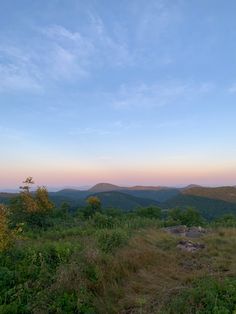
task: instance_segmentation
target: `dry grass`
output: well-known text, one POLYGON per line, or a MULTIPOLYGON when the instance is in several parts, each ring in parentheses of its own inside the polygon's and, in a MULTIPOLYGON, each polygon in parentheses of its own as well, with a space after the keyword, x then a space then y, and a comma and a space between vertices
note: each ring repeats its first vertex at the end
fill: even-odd
POLYGON ((172 298, 191 286, 195 279, 204 277, 209 275, 218 278, 222 278, 226 276, 236 276, 236 229, 219 229, 211 232, 200 239, 196 239, 197 242, 204 242, 207 246, 203 250, 193 253, 180 251, 176 246, 180 238, 170 235, 159 229, 147 229, 136 232, 127 245, 119 249, 115 253, 109 254, 102 253, 96 246, 96 242, 90 237, 81 238, 83 249, 73 255, 68 263, 58 268, 55 281, 48 292, 52 293, 62 291, 70 293, 74 291, 79 295, 83 293, 79 299, 87 300, 96 309, 95 313, 107 314, 149 313, 164 313, 164 309, 172 298))
POLYGON ((201 240, 206 243, 207 248, 199 252, 191 253, 183 252, 177 249, 176 245, 179 239, 165 233, 160 230, 149 230, 137 235, 131 239, 128 246, 118 251, 112 260, 109 268, 106 272, 102 287, 95 301, 96 308, 99 309, 99 313, 161 313, 164 305, 170 300, 171 296, 184 289, 188 288, 193 280, 209 275, 219 277, 227 275, 232 276, 236 276, 236 271, 235 267, 236 263, 236 230, 228 229, 221 229, 216 233, 210 234, 201 240))

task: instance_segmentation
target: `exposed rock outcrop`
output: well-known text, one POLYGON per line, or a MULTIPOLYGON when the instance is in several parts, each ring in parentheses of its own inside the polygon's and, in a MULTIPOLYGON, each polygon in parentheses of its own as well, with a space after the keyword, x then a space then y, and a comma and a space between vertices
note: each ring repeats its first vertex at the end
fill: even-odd
POLYGON ((201 243, 195 243, 189 240, 181 240, 180 242, 179 240, 179 244, 178 242, 177 248, 181 249, 183 251, 190 252, 194 252, 205 248, 205 244, 201 243))
POLYGON ((165 231, 171 234, 179 236, 183 236, 191 238, 198 238, 205 234, 207 232, 206 229, 203 228, 199 226, 200 227, 188 227, 184 225, 177 225, 179 226, 175 226, 164 228, 165 231))

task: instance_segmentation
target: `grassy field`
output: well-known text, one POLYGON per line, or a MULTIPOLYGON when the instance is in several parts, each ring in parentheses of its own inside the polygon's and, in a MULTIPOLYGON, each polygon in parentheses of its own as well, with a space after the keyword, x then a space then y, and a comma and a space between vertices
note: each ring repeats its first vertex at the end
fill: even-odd
POLYGON ((102 313, 177 313, 182 314, 199 313, 236 313, 236 229, 231 227, 227 228, 210 226, 210 231, 203 238, 195 240, 205 243, 206 247, 196 253, 183 252, 176 247, 180 238, 168 234, 162 230, 163 222, 157 219, 135 217, 108 217, 104 215, 85 220, 76 217, 72 217, 59 221, 46 230, 38 229, 25 231, 14 245, 7 251, 0 253, 0 313, 102 313))

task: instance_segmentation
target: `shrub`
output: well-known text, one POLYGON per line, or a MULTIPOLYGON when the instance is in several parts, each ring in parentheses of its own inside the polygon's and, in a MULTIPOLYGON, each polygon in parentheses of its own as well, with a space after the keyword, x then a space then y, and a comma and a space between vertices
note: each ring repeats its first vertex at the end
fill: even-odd
POLYGON ((10 229, 8 224, 7 209, 6 207, 0 204, 0 252, 5 250, 11 246, 14 240, 15 236, 15 231, 10 229))
POLYGON ((234 278, 230 279, 230 278, 220 281, 213 278, 208 277, 208 278, 201 279, 194 282, 193 287, 188 289, 184 292, 177 296, 172 299, 171 303, 166 306, 167 310, 162 312, 163 313, 173 314, 176 313, 183 314, 187 313, 210 314, 229 314, 234 313, 236 306, 236 279, 234 278))
POLYGON ((87 200, 88 205, 84 210, 84 214, 85 218, 88 218, 93 216, 96 212, 100 212, 101 210, 101 202, 99 198, 95 196, 90 196, 87 200))
POLYGON ((149 206, 147 207, 141 207, 136 210, 136 214, 139 216, 147 218, 160 219, 161 217, 161 209, 159 207, 155 206, 149 206))
POLYGON ((236 215, 230 214, 226 215, 223 215, 225 216, 219 218, 214 221, 213 220, 213 225, 222 227, 234 227, 235 229, 236 225, 236 215))
POLYGON ((118 222, 117 218, 113 218, 113 217, 102 214, 98 212, 93 216, 93 223, 96 228, 113 228, 114 225, 118 223, 118 222))
POLYGON ((114 251, 117 248, 123 245, 127 242, 128 238, 128 234, 122 229, 108 230, 110 229, 104 229, 97 232, 97 239, 99 247, 106 253, 114 251))
POLYGON ((168 217, 167 224, 171 225, 171 224, 175 225, 182 224, 189 226, 187 227, 194 226, 204 225, 205 223, 203 218, 198 211, 191 208, 190 208, 183 210, 177 208, 169 211, 168 217))

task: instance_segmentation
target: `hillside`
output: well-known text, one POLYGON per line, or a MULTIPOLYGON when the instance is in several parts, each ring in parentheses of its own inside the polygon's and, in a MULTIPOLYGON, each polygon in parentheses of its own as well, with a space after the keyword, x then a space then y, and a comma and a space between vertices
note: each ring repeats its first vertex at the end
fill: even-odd
POLYGON ((180 192, 178 189, 172 188, 163 188, 165 189, 153 190, 144 189, 142 190, 134 190, 130 189, 122 190, 122 194, 123 193, 137 197, 139 197, 157 201, 158 202, 164 202, 181 193, 180 192))
POLYGON ((110 191, 112 192, 104 192, 93 194, 96 196, 100 199, 104 208, 108 208, 111 207, 124 210, 125 211, 130 211, 135 209, 139 207, 153 205, 159 206, 159 202, 153 200, 137 197, 123 193, 115 191, 110 191))
MULTIPOLYGON (((87 190, 65 189, 55 192, 50 192, 49 195, 51 200, 59 207, 62 203, 67 202, 73 210, 86 205, 86 198, 91 195, 97 195, 101 200, 104 208, 112 207, 116 207, 125 211, 132 210, 135 208, 142 206, 156 205, 164 209, 176 208, 177 207, 181 208, 192 207, 200 211, 205 218, 210 219, 217 217, 223 214, 232 213, 236 213, 236 187, 221 187, 213 188, 190 185, 184 188, 175 188, 147 186, 122 187, 108 183, 100 183, 87 190)), ((11 198, 17 195, 16 193, 0 193, 0 203, 8 203, 11 198)))
POLYGON ((6 204, 4 203, 9 203, 10 199, 11 199, 19 194, 15 193, 1 193, 0 191, 0 203, 6 204))
POLYGON ((218 187, 214 188, 204 187, 191 187, 193 188, 189 188, 182 191, 183 194, 187 195, 191 195, 209 198, 211 199, 215 199, 222 200, 227 202, 236 203, 236 188, 234 187, 218 187))
POLYGON ((198 210, 206 219, 213 219, 222 215, 227 214, 236 214, 236 203, 232 203, 224 201, 219 199, 215 199, 206 197, 202 197, 193 195, 191 195, 180 194, 160 204, 161 207, 165 209, 175 208, 179 208, 181 209, 189 207, 191 207, 198 210))
POLYGON ((108 183, 99 183, 97 184, 88 190, 91 193, 108 192, 111 191, 121 190, 126 188, 123 188, 119 186, 108 183))

